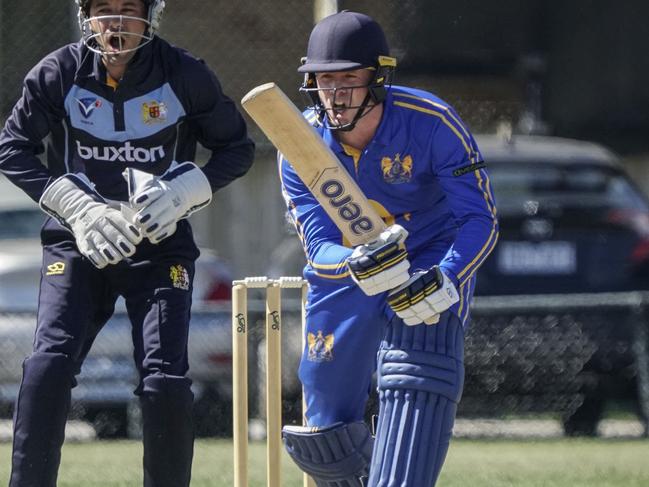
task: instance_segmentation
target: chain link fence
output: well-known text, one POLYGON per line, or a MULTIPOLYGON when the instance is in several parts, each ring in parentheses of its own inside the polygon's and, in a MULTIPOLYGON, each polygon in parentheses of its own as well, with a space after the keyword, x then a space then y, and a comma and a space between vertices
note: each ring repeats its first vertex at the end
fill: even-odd
MULTIPOLYGON (((583 299, 570 296, 559 297, 478 299, 474 307, 474 320, 467 338, 467 379, 460 414, 467 417, 550 413, 560 415, 571 432, 589 432, 601 414, 605 401, 612 398, 631 399, 645 420, 649 415, 649 379, 646 295, 633 294, 583 299)), ((315 2, 301 0, 217 2, 193 0, 169 0, 160 35, 202 57, 217 73, 227 94, 237 101, 252 87, 273 80, 300 106, 304 105, 297 90, 302 78, 296 72, 313 24, 315 2)), ((337 7, 367 12, 382 23, 400 64, 395 82, 432 90, 452 103, 473 132, 491 132, 502 120, 518 121, 528 103, 525 79, 494 74, 485 76, 433 75, 431 66, 423 65, 422 53, 430 47, 421 43, 421 16, 431 14, 428 2, 387 0, 382 2, 341 0, 337 7)), ((210 209, 197 215, 196 233, 201 241, 215 248, 232 263, 234 275, 249 275, 269 267, 268 256, 284 242, 283 211, 272 148, 251 122, 251 133, 259 148, 256 164, 249 176, 218 193, 210 209)), ((91 422, 99 436, 138 435, 138 406, 132 393, 138 378, 132 362, 130 327, 124 314, 118 312, 100 335, 85 364, 74 397, 73 418, 91 422)), ((23 77, 47 52, 79 38, 74 2, 0 0, 0 115, 4 120, 19 96, 23 77)), ((229 310, 194 310, 190 346, 191 375, 194 380, 198 433, 204 435, 229 434, 231 417, 231 344, 229 310)), ((35 314, 0 311, 0 413, 8 420, 19 383, 22 359, 30 353, 35 323, 35 314)), ((287 307, 284 353, 285 421, 299 421, 299 387, 295 375, 300 346, 298 311, 287 307)), ((262 342, 259 325, 251 328, 251 370, 258 375, 262 372, 257 349, 262 342)), ((258 405, 263 386, 253 378, 251 395, 258 405)), ((262 415, 262 407, 252 405, 253 416, 262 415)), ((435 45, 434 49, 443 53, 444 46, 435 45)))
MULTIPOLYGON (((646 425, 649 417, 649 338, 648 293, 586 295, 478 297, 472 309, 473 318, 466 340, 466 376, 464 393, 458 416, 465 418, 492 418, 552 416, 560 420, 568 434, 594 434, 607 405, 621 402, 646 425)), ((133 392, 137 383, 137 373, 133 364, 129 322, 124 314, 119 311, 100 334, 82 369, 78 385, 73 391, 72 418, 89 422, 99 437, 139 436, 139 408, 133 392)), ((198 436, 231 435, 232 391, 231 370, 231 315, 228 307, 218 308, 200 308, 194 311, 190 331, 190 373, 196 398, 195 417, 198 436)), ((34 313, 0 314, 0 412, 5 419, 10 418, 20 381, 22 359, 30 353, 35 320, 34 313)), ((284 423, 301 422, 301 391, 296 374, 302 342, 299 300, 285 299, 283 306, 282 366, 284 423)), ((264 407, 264 300, 261 294, 251 294, 249 301, 249 328, 250 414, 256 425, 263 425, 264 407)), ((374 396, 368 406, 368 419, 377 409, 374 396)), ((263 435, 263 429, 252 427, 250 433, 263 435)))

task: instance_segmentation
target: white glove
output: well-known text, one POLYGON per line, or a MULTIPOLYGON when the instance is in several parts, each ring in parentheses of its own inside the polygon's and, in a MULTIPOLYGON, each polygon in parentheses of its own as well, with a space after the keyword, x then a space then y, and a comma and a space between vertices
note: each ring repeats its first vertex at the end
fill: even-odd
POLYGON ((179 164, 174 162, 165 173, 157 177, 132 168, 127 168, 125 175, 129 183, 130 205, 136 212, 134 219, 134 223, 141 228, 148 239, 155 244, 172 235, 176 230, 176 224, 178 220, 185 218, 211 202, 212 194, 210 183, 201 169, 190 161, 179 164))
POLYGON ((378 239, 367 244, 356 247, 346 262, 352 278, 367 296, 372 296, 393 289, 409 279, 408 271, 410 264, 407 258, 407 252, 402 244, 409 234, 401 225, 393 224, 381 233, 378 239))
POLYGON ((434 266, 431 270, 416 272, 411 278, 400 287, 389 293, 387 300, 389 305, 407 325, 416 325, 421 323, 434 324, 439 321, 439 315, 459 301, 459 295, 453 283, 438 266, 434 266))
POLYGON ((106 201, 94 189, 92 184, 85 175, 68 173, 55 180, 46 188, 39 201, 40 207, 73 232, 79 251, 85 256, 98 268, 102 268, 109 264, 114 264, 135 253, 136 245, 141 242, 142 236, 136 227, 122 215, 120 211, 110 207, 106 201))

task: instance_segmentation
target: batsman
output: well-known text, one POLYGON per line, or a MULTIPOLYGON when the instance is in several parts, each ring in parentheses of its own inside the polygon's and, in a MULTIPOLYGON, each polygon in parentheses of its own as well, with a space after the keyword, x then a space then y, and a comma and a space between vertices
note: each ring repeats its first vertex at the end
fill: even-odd
POLYGON ((246 173, 253 161, 254 145, 248 137, 246 125, 235 105, 223 92, 216 76, 203 62, 157 36, 165 0, 75 0, 82 40, 59 48, 39 62, 26 77, 22 95, 0 135, 0 170, 39 204, 49 216, 42 229, 43 261, 36 329, 32 353, 23 363, 23 376, 15 408, 11 487, 55 487, 72 387, 97 334, 112 315, 117 298, 122 295, 132 325, 133 353, 140 380, 136 390, 142 408, 144 487, 189 487, 193 452, 192 393, 188 370, 187 342, 195 261, 199 254, 187 217, 210 203, 213 192, 246 173), (203 168, 194 163, 197 141, 211 153, 203 168), (37 157, 46 144, 46 165, 37 157))
MULTIPOLYGON (((307 95, 311 105, 304 114, 386 222, 387 227, 376 240, 354 247, 350 246, 291 165, 280 153, 279 161, 282 189, 288 210, 305 250, 307 263, 303 273, 310 285, 306 315, 307 339, 299 369, 306 402, 307 427, 284 427, 284 443, 293 460, 322 487, 351 486, 431 487, 437 482, 448 448, 464 378, 464 343, 476 272, 496 245, 498 234, 496 209, 486 168, 474 138, 451 106, 431 93, 390 84, 397 62, 390 54, 384 31, 377 22, 363 14, 345 11, 324 18, 315 26, 308 41, 307 54, 298 70, 305 75, 301 91, 307 95), (375 370, 380 404, 375 437, 362 419, 375 370)), ((340 211, 354 212, 339 200, 340 211)))

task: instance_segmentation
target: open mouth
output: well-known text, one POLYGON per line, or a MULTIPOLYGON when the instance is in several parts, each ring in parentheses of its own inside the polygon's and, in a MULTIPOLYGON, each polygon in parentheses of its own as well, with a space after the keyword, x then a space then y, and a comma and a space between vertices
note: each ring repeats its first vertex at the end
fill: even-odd
POLYGON ((125 47, 125 40, 124 36, 117 34, 110 34, 107 40, 107 44, 110 49, 115 52, 122 51, 125 47))
POLYGON ((348 108, 347 104, 341 103, 334 103, 332 107, 332 111, 336 114, 341 114, 345 112, 348 108))

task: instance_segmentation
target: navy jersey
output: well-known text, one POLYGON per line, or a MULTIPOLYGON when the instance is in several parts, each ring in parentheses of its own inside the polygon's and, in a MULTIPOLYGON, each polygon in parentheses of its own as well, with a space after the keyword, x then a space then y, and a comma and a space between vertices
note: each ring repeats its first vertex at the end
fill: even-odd
POLYGON ((180 162, 195 159, 197 142, 213 152, 203 169, 214 191, 245 173, 252 164, 254 145, 248 137, 245 123, 233 102, 224 95, 216 77, 202 61, 157 37, 153 41, 140 49, 129 65, 123 78, 116 87, 110 86, 100 56, 88 50, 81 42, 67 45, 45 57, 26 77, 22 94, 0 135, 0 170, 37 202, 49 180, 69 172, 84 172, 105 198, 128 200, 127 185, 121 173, 129 166, 158 175, 163 173, 174 160, 180 162), (47 166, 37 156, 44 146, 46 151, 47 166))
MULTIPOLYGON (((413 269, 426 269, 438 264, 455 283, 462 299, 451 309, 465 321, 468 316, 468 307, 474 287, 475 272, 494 247, 498 236, 496 210, 487 172, 474 139, 453 109, 443 101, 428 92, 393 86, 385 101, 382 119, 373 139, 362 152, 340 144, 326 126, 317 126, 314 113, 308 110, 305 114, 388 224, 398 223, 410 233, 405 243, 413 269)), ((307 258, 305 276, 314 283, 325 281, 342 285, 354 285, 344 263, 353 250, 343 241, 341 233, 296 174, 288 161, 280 157, 280 174, 284 194, 290 213, 305 247, 307 258)))

